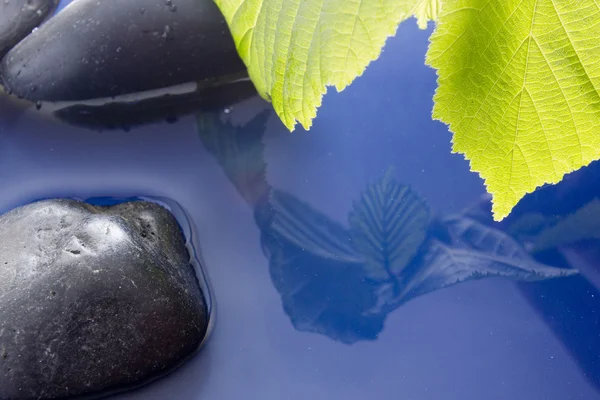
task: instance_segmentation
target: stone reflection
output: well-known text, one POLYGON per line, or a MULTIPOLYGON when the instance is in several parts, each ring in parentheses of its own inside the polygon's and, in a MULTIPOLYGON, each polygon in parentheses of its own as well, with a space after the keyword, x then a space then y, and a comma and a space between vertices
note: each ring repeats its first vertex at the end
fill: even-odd
POLYGON ((256 95, 256 91, 252 83, 246 79, 230 82, 224 85, 219 84, 207 86, 188 93, 174 95, 167 94, 132 102, 126 101, 94 105, 95 104, 74 104, 63 107, 55 107, 51 104, 45 104, 43 111, 70 125, 77 126, 93 130, 108 130, 117 129, 128 130, 140 126, 163 121, 176 122, 178 118, 193 114, 199 111, 216 111, 256 95))
POLYGON ((342 225, 295 196, 270 185, 267 181, 262 139, 269 113, 265 111, 243 126, 236 127, 223 122, 215 115, 198 115, 200 136, 206 148, 215 156, 232 183, 254 211, 255 221, 260 229, 263 252, 268 259, 271 279, 281 297, 284 309, 296 329, 321 334, 334 340, 349 344, 364 340, 375 340, 383 329, 387 315, 405 303, 422 295, 470 280, 499 277, 520 281, 536 281, 573 276, 579 272, 571 268, 559 268, 536 259, 512 236, 475 218, 470 211, 454 215, 434 215, 423 198, 410 187, 397 181, 392 169, 368 185, 354 202, 346 224, 342 225))

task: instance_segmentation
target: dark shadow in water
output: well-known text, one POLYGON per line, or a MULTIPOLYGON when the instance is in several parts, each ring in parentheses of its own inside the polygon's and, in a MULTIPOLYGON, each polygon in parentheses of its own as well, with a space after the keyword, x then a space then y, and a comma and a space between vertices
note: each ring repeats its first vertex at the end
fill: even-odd
POLYGON ((200 136, 205 146, 216 158, 231 182, 254 211, 255 221, 260 230, 263 251, 269 262, 271 280, 281 297, 283 308, 296 329, 320 334, 347 344, 365 340, 375 340, 383 329, 388 314, 412 299, 462 282, 490 277, 500 277, 521 281, 535 281, 557 278, 576 280, 577 271, 564 264, 562 269, 536 260, 515 239, 495 227, 480 222, 468 214, 433 216, 425 200, 410 187, 396 181, 392 170, 369 184, 355 201, 346 225, 342 225, 295 196, 272 186, 266 181, 263 136, 269 112, 263 112, 243 127, 235 127, 222 122, 214 115, 198 115, 200 136))

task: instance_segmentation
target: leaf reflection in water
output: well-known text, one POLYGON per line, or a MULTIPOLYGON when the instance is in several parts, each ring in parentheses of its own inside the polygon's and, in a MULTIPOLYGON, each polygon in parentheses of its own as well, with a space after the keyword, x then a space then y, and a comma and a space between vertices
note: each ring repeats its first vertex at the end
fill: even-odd
POLYGON ((432 219, 426 201, 410 187, 395 181, 392 170, 367 186, 355 202, 348 218, 348 227, 344 226, 295 196, 271 186, 267 181, 263 136, 269 113, 262 112, 244 126, 234 126, 224 122, 214 114, 199 114, 199 134, 207 150, 215 156, 227 176, 247 203, 253 208, 256 223, 260 229, 263 251, 269 262, 271 280, 281 297, 284 310, 297 330, 322 334, 334 340, 349 344, 364 340, 375 340, 383 329, 386 316, 403 304, 420 296, 457 284, 478 279, 497 277, 521 281, 530 281, 565 277, 577 274, 577 270, 552 267, 536 261, 518 242, 502 231, 482 224, 466 215, 443 216, 432 219))

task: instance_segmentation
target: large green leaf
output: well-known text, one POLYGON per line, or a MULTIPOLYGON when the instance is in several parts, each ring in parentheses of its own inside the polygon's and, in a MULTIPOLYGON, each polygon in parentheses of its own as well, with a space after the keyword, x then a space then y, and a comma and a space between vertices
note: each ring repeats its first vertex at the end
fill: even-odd
POLYGON ((415 4, 411 13, 416 17, 418 21, 418 25, 421 29, 425 29, 430 20, 436 21, 438 15, 441 10, 442 0, 417 0, 415 4))
POLYGON ((453 151, 465 154, 473 170, 479 172, 493 198, 493 211, 495 220, 502 220, 525 194, 546 183, 557 183, 564 175, 600 158, 600 5, 597 0, 506 0, 500 1, 478 0, 458 0, 445 3, 428 51, 427 63, 438 70, 438 83, 433 116, 448 124, 454 134, 453 151))
POLYGON ((378 58, 387 38, 395 33, 399 23, 413 15, 417 16, 421 27, 426 26, 427 20, 436 16, 442 0, 214 0, 227 20, 239 53, 248 68, 249 74, 261 96, 272 101, 275 110, 285 125, 292 131, 297 120, 308 130, 328 85, 334 85, 340 92, 363 72, 370 62, 378 58))

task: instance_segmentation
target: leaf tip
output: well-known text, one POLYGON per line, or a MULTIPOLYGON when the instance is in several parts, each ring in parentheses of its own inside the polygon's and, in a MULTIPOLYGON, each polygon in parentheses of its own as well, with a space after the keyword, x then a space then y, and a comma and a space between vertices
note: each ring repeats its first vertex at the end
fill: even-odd
POLYGON ((493 202, 492 211, 492 215, 494 222, 500 222, 506 218, 510 213, 510 212, 512 210, 512 206, 508 211, 509 212, 504 211, 500 211, 494 210, 497 208, 495 202, 493 202))
POLYGON ((428 25, 429 19, 420 17, 418 18, 417 19, 417 24, 418 28, 422 30, 426 30, 428 27, 428 25))

